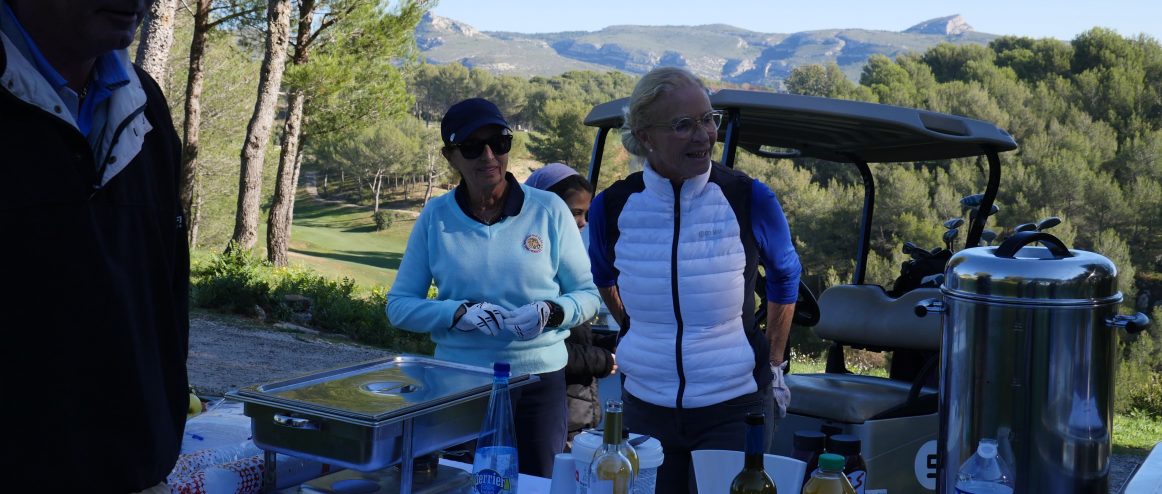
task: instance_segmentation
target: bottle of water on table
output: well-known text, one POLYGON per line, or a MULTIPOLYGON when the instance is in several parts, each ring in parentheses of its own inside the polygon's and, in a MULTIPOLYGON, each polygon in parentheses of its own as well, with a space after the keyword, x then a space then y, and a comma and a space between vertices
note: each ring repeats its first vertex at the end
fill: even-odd
POLYGON ((956 494, 1013 494, 1013 476, 1006 462, 998 453, 997 441, 992 439, 982 439, 975 453, 959 469, 955 490, 956 494))
POLYGON ((509 390, 510 365, 506 362, 495 362, 494 367, 494 380, 487 411, 477 442, 477 447, 473 464, 474 485, 473 492, 479 494, 515 494, 517 490, 518 465, 512 406, 509 390))

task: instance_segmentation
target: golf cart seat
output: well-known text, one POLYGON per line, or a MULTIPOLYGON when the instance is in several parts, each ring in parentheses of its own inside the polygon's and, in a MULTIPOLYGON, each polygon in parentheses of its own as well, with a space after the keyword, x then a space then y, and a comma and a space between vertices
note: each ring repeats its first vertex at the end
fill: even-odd
MULTIPOLYGON (((939 289, 932 288, 917 289, 893 299, 879 285, 837 285, 828 289, 819 297, 820 319, 814 330, 818 336, 848 346, 880 351, 904 349, 938 353, 941 336, 939 318, 918 318, 912 309, 920 300, 940 297, 939 289)), ((910 381, 845 373, 791 374, 785 378, 793 396, 788 412, 851 424, 860 424, 869 420, 920 415, 935 413, 937 406, 937 389, 924 385, 928 371, 910 381)))

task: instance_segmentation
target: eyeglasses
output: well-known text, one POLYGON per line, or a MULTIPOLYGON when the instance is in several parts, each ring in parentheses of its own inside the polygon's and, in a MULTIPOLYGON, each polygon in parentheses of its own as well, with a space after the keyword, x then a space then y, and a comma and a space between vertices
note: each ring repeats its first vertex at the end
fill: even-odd
POLYGON ((493 155, 504 155, 511 151, 513 136, 501 134, 492 137, 485 140, 472 141, 468 141, 458 144, 449 144, 448 147, 453 148, 459 148, 461 155, 466 159, 473 159, 477 158, 483 154, 485 144, 492 150, 493 155))
POLYGON ((687 138, 691 136, 696 129, 711 130, 717 131, 720 127, 725 113, 717 109, 704 114, 696 119, 691 117, 685 117, 679 118, 668 123, 653 124, 646 127, 670 127, 676 137, 683 138, 687 138))

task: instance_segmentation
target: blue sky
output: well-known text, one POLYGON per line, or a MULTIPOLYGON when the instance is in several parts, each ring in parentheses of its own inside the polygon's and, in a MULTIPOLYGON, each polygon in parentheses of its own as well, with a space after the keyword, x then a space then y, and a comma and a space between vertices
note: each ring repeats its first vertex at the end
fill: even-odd
POLYGON ((1143 33, 1162 41, 1162 0, 962 0, 958 1, 928 0, 792 0, 521 0, 440 0, 433 13, 461 21, 485 31, 552 32, 575 30, 591 31, 618 24, 657 25, 689 25, 723 23, 759 32, 783 33, 832 28, 858 28, 900 31, 925 20, 959 13, 979 32, 1053 38, 1068 40, 1095 26, 1110 27, 1126 37, 1143 33))

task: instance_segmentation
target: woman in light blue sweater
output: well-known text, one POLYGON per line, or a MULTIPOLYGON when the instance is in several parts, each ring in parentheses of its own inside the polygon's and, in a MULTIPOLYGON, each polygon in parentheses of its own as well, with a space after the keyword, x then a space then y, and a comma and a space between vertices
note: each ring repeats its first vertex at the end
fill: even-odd
POLYGON ((545 477, 551 476, 553 457, 564 449, 566 430, 564 367, 568 358, 564 342, 568 329, 594 317, 600 302, 580 235, 565 203, 552 193, 521 185, 507 170, 508 152, 511 148, 512 132, 496 106, 478 97, 452 105, 442 120, 443 155, 462 178, 453 192, 431 200, 413 227, 396 280, 388 294, 387 315, 392 325, 408 331, 428 333, 436 344, 436 358, 484 367, 496 361, 509 361, 514 374, 538 374, 540 382, 522 388, 521 398, 514 403, 520 472, 545 477), (437 299, 427 299, 428 288, 434 282, 438 292, 437 299))

